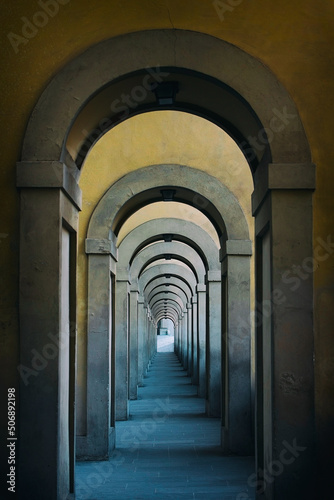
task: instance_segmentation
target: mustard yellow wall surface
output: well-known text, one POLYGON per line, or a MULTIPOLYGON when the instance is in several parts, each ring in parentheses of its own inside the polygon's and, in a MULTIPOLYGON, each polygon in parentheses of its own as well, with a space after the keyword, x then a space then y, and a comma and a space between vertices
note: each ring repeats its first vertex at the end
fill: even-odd
MULTIPOLYGON (((0 227, 0 250, 1 258, 0 281, 1 353, 3 358, 1 365, 6 371, 5 386, 17 385, 18 313, 18 227, 19 214, 18 195, 15 185, 15 162, 19 159, 22 140, 28 118, 39 96, 51 78, 70 60, 93 44, 120 34, 149 29, 186 29, 210 34, 234 44, 266 64, 290 93, 299 110, 311 148, 313 160, 317 167, 317 189, 314 196, 314 242, 319 238, 333 240, 334 184, 333 117, 334 43, 334 2, 330 0, 319 2, 312 0, 245 0, 231 2, 232 6, 224 12, 215 8, 215 2, 204 0, 102 0, 94 2, 86 0, 58 0, 49 14, 40 16, 43 0, 14 2, 3 0, 1 4, 1 53, 0 94, 2 99, 0 189, 1 210, 0 227), (31 21, 40 26, 34 28, 31 21)), ((315 298, 316 411, 320 438, 324 436, 334 414, 333 382, 334 360, 333 333, 334 255, 330 254, 329 258, 321 263, 314 273, 315 298)))

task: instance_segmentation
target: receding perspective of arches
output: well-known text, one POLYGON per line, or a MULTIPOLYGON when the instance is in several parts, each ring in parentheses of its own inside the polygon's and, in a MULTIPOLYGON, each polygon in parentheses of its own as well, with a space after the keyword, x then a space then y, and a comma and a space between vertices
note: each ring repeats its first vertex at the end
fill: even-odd
POLYGON ((34 498, 42 498, 47 484, 51 499, 62 498, 74 491, 75 454, 80 460, 107 461, 114 449, 116 421, 125 422, 129 416, 129 401, 135 401, 157 347, 157 326, 163 318, 174 322, 175 352, 205 405, 206 416, 219 419, 221 454, 243 456, 255 454, 254 481, 263 482, 261 472, 278 461, 285 449, 283 444, 296 442, 304 448, 303 454, 266 485, 265 498, 295 498, 310 488, 314 463, 314 417, 303 417, 313 402, 313 325, 310 313, 313 293, 311 280, 301 282, 297 295, 282 276, 298 262, 312 255, 312 197, 314 174, 308 143, 295 104, 275 76, 256 59, 232 45, 200 33, 178 30, 155 30, 124 35, 95 45, 66 65, 44 90, 28 124, 16 178, 21 198, 21 363, 26 366, 32 349, 45 347, 45 331, 61 332, 63 342, 58 365, 51 363, 22 391, 20 405, 23 410, 21 452, 21 489, 29 489, 35 480, 34 465, 39 456, 49 456, 34 498), (136 89, 138 104, 121 109, 117 96, 132 92, 136 89), (155 205, 163 203, 171 213, 175 202, 174 217, 153 213, 155 205), (47 276, 28 264, 47 260, 49 269, 47 276), (119 136, 129 142, 121 157, 115 158, 119 136), (303 389, 287 393, 287 380, 300 380, 303 389), (207 140, 190 140, 190 134, 199 127, 207 140), (39 213, 34 237, 28 237, 31 220, 39 213), (33 436, 37 429, 42 436, 49 434, 33 446, 33 436), (196 224, 196 210, 208 221, 202 225, 196 224), (143 150, 146 124, 149 145, 143 150), (301 351, 305 354, 296 364, 296 352, 301 351), (183 161, 182 151, 187 151, 187 161, 183 161), (37 295, 40 301, 38 307, 33 302, 37 295), (183 206, 187 216, 179 217, 183 206), (178 140, 182 125, 184 137, 178 140), (142 141, 135 143, 136 132, 142 141))
MULTIPOLYGON (((97 317, 101 330, 106 331, 111 320, 110 316, 102 313, 110 311, 96 294, 97 287, 101 287, 101 272, 106 277, 113 271, 103 249, 99 252, 97 246, 102 237, 106 240, 118 216, 117 212, 112 216, 112 208, 115 204, 123 209, 124 202, 130 206, 139 196, 143 205, 144 194, 148 203, 157 198, 159 191, 162 200, 165 192, 164 186, 172 179, 179 179, 168 191, 173 191, 176 199, 188 201, 189 197, 194 205, 203 206, 208 213, 218 211, 220 217, 216 216, 215 222, 221 226, 220 238, 224 230, 226 240, 231 233, 234 244, 238 249, 235 258, 247 261, 245 268, 238 266, 239 278, 238 291, 241 307, 234 306, 235 314, 246 324, 250 316, 249 281, 249 256, 251 252, 248 229, 239 204, 232 194, 216 179, 185 166, 169 165, 159 165, 141 169, 122 178, 111 187, 100 201, 91 218, 87 234, 86 251, 89 255, 88 291, 88 318, 92 317, 92 325, 88 324, 88 347, 90 331, 96 335, 97 328, 95 322, 97 317), (245 292, 248 298, 242 299, 242 283, 246 283, 245 292), (190 194, 185 186, 193 186, 195 193, 190 194), (128 186, 132 186, 132 198, 129 198, 128 186)), ((128 365, 127 361, 129 332, 129 303, 128 292, 139 293, 135 285, 148 264, 163 257, 168 261, 173 257, 183 262, 194 275, 198 292, 207 290, 206 299, 207 314, 201 318, 202 325, 201 334, 207 331, 206 347, 200 354, 206 357, 206 393, 208 415, 220 416, 221 412, 221 274, 218 248, 211 239, 211 252, 204 263, 193 247, 183 242, 173 242, 173 233, 177 231, 177 225, 172 220, 162 228, 172 231, 170 235, 160 235, 165 241, 152 243, 136 252, 143 244, 143 238, 146 232, 150 242, 159 227, 156 221, 145 224, 151 226, 151 231, 131 231, 118 247, 119 258, 116 267, 116 308, 115 312, 116 356, 116 420, 128 419, 128 365)), ((237 365, 243 370, 237 376, 243 383, 243 387, 234 387, 234 398, 231 389, 227 391, 230 402, 226 410, 228 414, 235 398, 241 401, 244 392, 243 412, 244 424, 241 417, 229 416, 229 429, 224 429, 224 440, 229 434, 229 448, 235 452, 249 453, 251 448, 250 399, 250 330, 244 335, 238 334, 238 343, 244 341, 244 361, 238 358, 237 365), (233 430, 234 421, 238 422, 238 429, 233 430)), ((172 300, 180 318, 185 315, 183 337, 180 341, 181 349, 181 358, 186 369, 192 362, 191 349, 192 343, 188 340, 191 330, 190 314, 191 302, 183 301, 178 294, 166 296, 171 291, 164 291, 151 299, 152 310, 164 299, 172 300)), ((97 413, 87 421, 95 422, 98 417, 109 412, 109 402, 97 396, 97 389, 94 384, 93 396, 94 404, 87 401, 87 406, 97 413), (97 405, 96 400, 102 401, 102 408, 97 405)), ((97 360, 95 347, 92 343, 92 359, 88 350, 88 369, 87 376, 88 388, 90 381, 90 366, 96 370, 97 360)), ((202 236, 201 252, 210 251, 210 236, 202 236)), ((94 457, 99 459, 109 452, 108 440, 101 441, 101 454, 94 457)), ((235 339, 230 338, 227 350, 233 351, 235 339)), ((191 227, 183 234, 183 239, 190 236, 191 227)), ((135 340, 134 351, 138 352, 138 340, 135 340)), ((107 430, 100 436, 109 436, 109 423, 107 430)), ((110 303, 108 284, 105 295, 110 303)), ((87 447, 81 454, 88 456, 89 452, 87 447)), ((109 365, 109 356, 105 355, 105 364, 109 365)), ((200 229, 193 240, 200 239, 200 229)), ((109 377, 107 368, 105 383, 108 384, 109 377)), ((104 349, 108 353, 109 346, 107 342, 104 349)), ((149 357, 154 353, 152 344, 149 357)), ((135 389, 129 394, 136 397, 135 389)), ((94 450, 98 449, 95 439, 94 450)), ((230 359, 227 366, 234 362, 230 359)), ((237 293, 231 289, 230 294, 237 293)))

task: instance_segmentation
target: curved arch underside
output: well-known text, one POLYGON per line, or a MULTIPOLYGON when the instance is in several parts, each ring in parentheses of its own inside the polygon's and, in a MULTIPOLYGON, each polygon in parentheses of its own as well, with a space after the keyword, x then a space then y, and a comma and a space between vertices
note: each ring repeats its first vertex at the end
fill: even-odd
POLYGON ((201 33, 179 30, 153 30, 124 35, 101 43, 89 49, 67 65, 47 87, 38 102, 30 119, 22 150, 22 161, 66 161, 77 176, 87 150, 100 136, 121 120, 138 113, 158 109, 177 109, 197 114, 217 123, 234 138, 245 155, 254 171, 262 158, 277 163, 307 162, 311 160, 309 148, 303 127, 295 105, 286 91, 267 67, 257 60, 231 44, 201 33))
POLYGON ((232 192, 216 178, 200 170, 181 165, 165 164, 167 165, 154 165, 131 172, 114 183, 101 199, 92 215, 87 234, 88 238, 98 238, 109 239, 111 231, 117 236, 121 226, 127 218, 139 208, 155 201, 162 201, 169 197, 174 201, 180 201, 194 206, 205 214, 213 223, 220 237, 224 239, 249 240, 249 231, 245 216, 238 201, 232 192))

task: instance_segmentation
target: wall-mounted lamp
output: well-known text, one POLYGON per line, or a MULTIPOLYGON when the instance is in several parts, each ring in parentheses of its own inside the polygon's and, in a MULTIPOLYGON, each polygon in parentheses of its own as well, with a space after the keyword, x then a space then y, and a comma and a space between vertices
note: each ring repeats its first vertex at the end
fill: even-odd
POLYGON ((155 95, 157 102, 159 106, 169 106, 174 105, 175 101, 175 97, 179 90, 179 82, 166 81, 168 82, 163 82, 157 85, 157 87, 152 90, 155 95))
POLYGON ((167 242, 172 242, 173 239, 173 235, 171 234, 164 234, 163 237, 164 241, 167 242))
POLYGON ((176 192, 176 190, 172 189, 164 189, 160 191, 161 195, 162 195, 163 201, 167 202, 174 201, 174 197, 176 192))

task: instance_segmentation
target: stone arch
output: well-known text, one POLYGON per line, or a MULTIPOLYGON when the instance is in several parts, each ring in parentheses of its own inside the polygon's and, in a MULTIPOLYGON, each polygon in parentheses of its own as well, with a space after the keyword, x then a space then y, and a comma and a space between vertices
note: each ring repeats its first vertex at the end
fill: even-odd
POLYGON ((152 311, 157 303, 158 304, 164 301, 165 298, 168 301, 174 302, 175 306, 179 310, 179 314, 181 314, 184 308, 184 304, 181 298, 175 293, 168 294, 164 293, 161 292, 150 301, 150 307, 152 311))
POLYGON ((193 222, 177 219, 159 218, 141 224, 131 231, 119 245, 118 265, 124 269, 132 260, 138 251, 140 251, 144 244, 148 244, 160 239, 163 239, 166 234, 170 235, 172 241, 180 241, 186 243, 194 248, 201 257, 206 267, 210 270, 220 270, 219 254, 219 250, 210 235, 204 230, 193 222), (163 232, 157 232, 157 226, 163 228, 163 232))
POLYGON ((178 278, 174 277, 172 277, 168 279, 165 277, 159 277, 161 278, 157 278, 150 283, 146 288, 145 292, 145 296, 149 298, 156 288, 165 286, 166 288, 166 284, 174 286, 180 289, 181 291, 187 299, 188 302, 191 298, 191 294, 190 296, 189 290, 183 281, 178 278))
POLYGON ((157 293, 162 292, 172 292, 180 295, 182 302, 186 304, 189 300, 189 297, 187 297, 186 293, 179 287, 175 285, 169 285, 168 287, 162 284, 155 287, 150 294, 147 295, 147 300, 149 304, 151 300, 157 293))
MULTIPOLYGON (((226 119, 233 129, 244 128, 242 136, 256 135, 259 130, 275 132, 270 142, 271 160, 275 163, 310 162, 310 151, 296 106, 284 88, 266 66, 256 59, 234 46, 221 40, 205 34, 180 30, 152 30, 123 35, 92 47, 65 66, 48 85, 37 103, 29 121, 22 151, 22 161, 69 161, 66 149, 66 145, 73 123, 85 127, 89 134, 105 116, 105 102, 94 108, 99 110, 101 115, 91 116, 87 109, 93 96, 98 96, 103 90, 109 106, 116 97, 106 92, 108 84, 147 68, 165 67, 171 69, 175 67, 193 71, 223 83, 227 88, 222 89, 232 98, 229 88, 234 90, 235 101, 239 108, 238 116, 242 115, 247 119, 237 122, 225 108, 226 119), (280 121, 274 110, 283 114, 287 123, 280 121), (288 139, 292 133, 294 137, 293 146, 288 139), (288 116, 295 118, 289 124, 288 116), (133 54, 131 58, 126 57, 128 53, 133 54)), ((78 152, 82 138, 72 129, 71 149, 78 152)), ((205 95, 213 93, 206 89, 197 85, 198 91, 205 95)), ((184 104, 190 103, 190 97, 182 95, 184 104)), ((209 103, 204 103, 203 108, 211 109, 209 103)), ((137 80, 132 80, 132 87, 137 84, 137 80)), ((141 76, 141 85, 146 84, 141 76)))
POLYGON ((158 242, 142 249, 136 256, 132 262, 130 269, 130 273, 131 279, 137 279, 144 270, 146 266, 158 259, 167 255, 183 262, 193 271, 196 278, 199 283, 204 283, 205 269, 204 264, 200 257, 195 250, 184 243, 178 242, 168 242, 160 243, 158 242))
POLYGON ((200 170, 183 165, 167 164, 148 166, 129 173, 114 183, 99 201, 91 217, 87 234, 88 239, 110 240, 114 238, 113 233, 117 236, 120 226, 128 216, 141 206, 157 201, 163 201, 165 197, 165 191, 173 191, 173 200, 188 203, 203 212, 212 221, 220 236, 224 235, 222 239, 239 240, 249 240, 249 231, 245 217, 238 201, 231 191, 216 178, 200 170))

